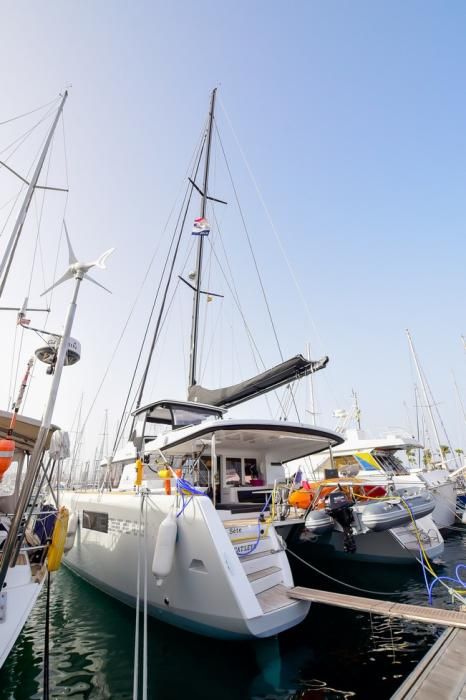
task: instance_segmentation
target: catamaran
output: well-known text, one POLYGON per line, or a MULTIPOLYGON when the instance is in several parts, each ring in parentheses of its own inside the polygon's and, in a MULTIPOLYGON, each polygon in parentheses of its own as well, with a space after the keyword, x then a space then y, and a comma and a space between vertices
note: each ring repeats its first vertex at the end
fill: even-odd
POLYGON ((298 355, 244 382, 217 390, 204 389, 197 381, 198 363, 197 358, 203 248, 210 226, 206 218, 209 166, 216 91, 213 91, 204 139, 205 156, 202 188, 192 178, 192 187, 201 194, 200 216, 195 220, 192 233, 198 236, 195 274, 190 275, 193 303, 188 400, 161 399, 140 406, 141 388, 128 444, 114 452, 105 467, 100 489, 75 488, 61 492, 62 501, 70 508, 69 550, 64 561, 69 568, 100 589, 132 606, 139 602, 138 574, 140 562, 146 562, 146 603, 150 614, 170 624, 209 636, 229 638, 270 637, 303 621, 310 603, 291 599, 287 593, 294 583, 283 542, 274 525, 275 515, 274 485, 285 478, 284 463, 338 445, 343 439, 331 430, 276 420, 236 419, 225 414, 229 408, 323 368, 328 360, 314 362, 298 355))

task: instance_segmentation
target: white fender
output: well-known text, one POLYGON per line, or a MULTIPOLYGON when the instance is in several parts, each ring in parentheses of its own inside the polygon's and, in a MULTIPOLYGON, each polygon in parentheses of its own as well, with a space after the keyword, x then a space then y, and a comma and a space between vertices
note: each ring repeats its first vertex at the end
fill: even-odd
POLYGON ((78 523, 78 515, 76 512, 72 512, 69 517, 67 533, 64 548, 64 552, 66 553, 72 549, 75 540, 78 523))
POLYGON ((152 565, 152 572, 156 578, 157 585, 161 585, 162 581, 170 572, 172 568, 174 558, 177 533, 177 522, 173 510, 171 510, 160 524, 157 535, 152 565))

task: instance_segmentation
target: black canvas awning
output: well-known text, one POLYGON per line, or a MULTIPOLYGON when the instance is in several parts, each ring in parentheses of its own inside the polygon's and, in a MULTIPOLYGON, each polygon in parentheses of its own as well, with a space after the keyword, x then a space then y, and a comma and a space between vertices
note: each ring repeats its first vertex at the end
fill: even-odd
POLYGON ((188 394, 189 401, 194 401, 213 406, 227 408, 231 407, 280 387, 324 368, 330 359, 326 356, 318 361, 308 360, 301 355, 297 355, 292 358, 252 378, 228 387, 210 390, 196 384, 189 387, 188 394))

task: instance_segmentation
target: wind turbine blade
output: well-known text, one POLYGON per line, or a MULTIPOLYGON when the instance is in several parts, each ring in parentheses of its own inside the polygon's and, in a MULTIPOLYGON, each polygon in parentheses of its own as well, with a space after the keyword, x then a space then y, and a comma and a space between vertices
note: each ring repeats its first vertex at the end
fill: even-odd
POLYGON ((75 254, 72 248, 67 228, 65 220, 63 221, 64 225, 65 233, 67 241, 69 253, 69 265, 71 265, 77 262, 77 259, 75 254))
POLYGON ((74 277, 74 273, 69 270, 52 285, 43 292, 40 296, 43 296, 54 288, 61 284, 63 282, 74 277))
POLYGON ((112 254, 115 249, 116 248, 111 248, 105 252, 96 260, 91 265, 96 266, 102 269, 106 269, 105 263, 106 259, 112 254))
POLYGON ((86 273, 83 278, 95 284, 100 287, 106 291, 111 294, 113 292, 107 288, 100 283, 95 280, 86 273))

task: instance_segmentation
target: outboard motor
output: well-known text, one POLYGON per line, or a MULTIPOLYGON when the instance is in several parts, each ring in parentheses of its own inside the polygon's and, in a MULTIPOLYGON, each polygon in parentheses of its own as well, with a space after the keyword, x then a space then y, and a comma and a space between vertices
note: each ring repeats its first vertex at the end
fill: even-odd
POLYGON ((342 490, 335 490, 328 495, 325 500, 326 512, 342 527, 344 535, 344 551, 353 554, 356 550, 356 543, 353 535, 352 524, 354 520, 352 509, 354 504, 342 490))

